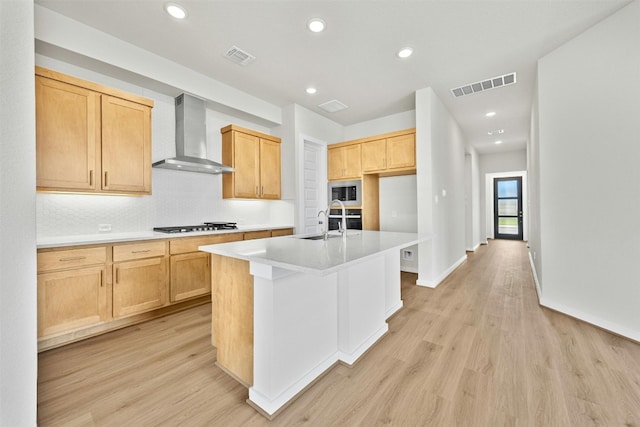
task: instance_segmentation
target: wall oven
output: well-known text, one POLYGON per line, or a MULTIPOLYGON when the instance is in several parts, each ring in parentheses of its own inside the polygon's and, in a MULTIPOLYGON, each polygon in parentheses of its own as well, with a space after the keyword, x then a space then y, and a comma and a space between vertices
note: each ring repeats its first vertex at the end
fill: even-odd
POLYGON ((329 182, 328 187, 328 203, 331 204, 331 201, 336 199, 342 201, 345 206, 362 206, 362 184, 360 180, 356 180, 354 181, 341 181, 329 182))
MULTIPOLYGON (((349 230, 362 230, 362 209, 345 209, 347 228, 349 230)), ((340 209, 330 209, 329 218, 328 217, 329 225, 329 230, 338 230, 342 215, 341 216, 342 210, 340 209)))

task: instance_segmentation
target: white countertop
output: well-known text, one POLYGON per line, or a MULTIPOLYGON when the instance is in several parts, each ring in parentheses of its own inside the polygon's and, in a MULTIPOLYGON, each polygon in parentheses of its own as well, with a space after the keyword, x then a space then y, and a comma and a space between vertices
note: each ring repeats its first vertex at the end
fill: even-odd
POLYGON ((326 275, 385 252, 396 250, 429 240, 431 236, 411 233, 350 230, 347 238, 333 237, 326 240, 305 240, 302 235, 277 237, 265 239, 242 241, 202 246, 198 249, 206 252, 255 262, 300 272, 321 275, 326 275))
POLYGON ((114 233, 109 232, 96 234, 61 236, 37 237, 37 249, 67 246, 114 243, 121 242, 174 238, 182 238, 209 235, 234 233, 263 230, 273 230, 287 228, 293 228, 293 225, 238 225, 238 229, 180 233, 164 233, 151 231, 114 233))

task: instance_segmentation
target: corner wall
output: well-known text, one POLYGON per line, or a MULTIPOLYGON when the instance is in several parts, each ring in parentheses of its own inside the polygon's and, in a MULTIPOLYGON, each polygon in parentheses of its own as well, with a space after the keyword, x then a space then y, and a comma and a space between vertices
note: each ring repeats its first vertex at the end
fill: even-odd
POLYGON ((35 180, 35 103, 33 2, 28 0, 18 1, 0 1, 0 91, 4 99, 0 106, 0 241, 0 426, 36 426, 37 382, 37 300, 36 267, 35 180))
POLYGON ((548 306, 633 339, 640 342, 640 275, 638 271, 640 224, 640 169, 638 165, 640 153, 640 3, 635 1, 541 59, 538 68, 540 216, 540 242, 544 258, 544 271, 541 304, 548 306))
POLYGON ((464 140, 461 130, 444 105, 431 88, 425 88, 416 92, 416 149, 417 165, 418 233, 433 233, 433 239, 429 242, 420 244, 418 254, 419 260, 417 284, 430 287, 435 287, 466 259, 465 244, 465 157, 464 140))

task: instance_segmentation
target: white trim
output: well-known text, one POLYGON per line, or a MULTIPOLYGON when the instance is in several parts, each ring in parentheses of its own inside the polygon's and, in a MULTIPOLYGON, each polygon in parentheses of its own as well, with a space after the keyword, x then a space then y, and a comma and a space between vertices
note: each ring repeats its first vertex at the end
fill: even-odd
POLYGON ((529 250, 528 255, 533 276, 537 294, 539 304, 541 303, 542 295, 542 289, 539 281, 538 278, 531 252, 529 250))
POLYGON ((348 354, 344 352, 338 352, 338 359, 342 362, 349 366, 351 366, 355 364, 361 356, 365 354, 382 336, 384 336, 389 329, 388 325, 385 321, 384 325, 377 330, 355 350, 352 353, 348 354))
POLYGON ((318 378, 322 374, 333 366, 338 360, 339 353, 335 352, 329 357, 320 363, 301 378, 281 393, 275 399, 270 399, 258 391, 253 387, 249 388, 249 400, 270 415, 272 415, 279 409, 295 397, 318 378))
POLYGON ((473 252, 474 252, 480 247, 481 243, 477 243, 473 248, 467 248, 466 251, 473 252))
POLYGON ((549 299, 541 298, 540 305, 580 320, 605 330, 628 338, 637 342, 640 342, 640 331, 632 330, 611 322, 593 316, 575 309, 547 300, 549 299))
POLYGON ((412 273, 418 273, 418 268, 413 266, 402 266, 401 264, 401 271, 412 273))
POLYGON ((398 304, 394 305, 392 308, 388 309, 385 313, 385 319, 388 319, 401 309, 403 308, 403 302, 401 299, 398 304))
POLYGON ((417 285, 426 287, 435 288, 443 281, 456 269, 463 263, 468 259, 466 254, 462 257, 455 263, 450 267, 439 277, 435 280, 432 281, 428 280, 418 279, 416 282, 417 285))

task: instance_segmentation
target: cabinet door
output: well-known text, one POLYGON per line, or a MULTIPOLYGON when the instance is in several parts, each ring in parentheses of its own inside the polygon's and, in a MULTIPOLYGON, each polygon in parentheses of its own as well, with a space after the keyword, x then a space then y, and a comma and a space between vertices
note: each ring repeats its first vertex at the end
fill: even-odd
POLYGON ((350 145, 342 148, 344 151, 344 158, 345 172, 342 178, 349 179, 355 179, 360 178, 362 173, 361 162, 361 144, 356 144, 354 145, 350 145))
POLYGON ((92 91, 36 75, 36 172, 38 189, 92 190, 96 188, 96 180, 100 172, 97 168, 96 149, 100 136, 100 95, 92 91))
POLYGON ((328 149, 328 180, 337 180, 342 179, 344 170, 344 150, 341 148, 336 148, 332 149, 328 149))
POLYGON ((279 200, 281 197, 281 162, 280 143, 264 139, 260 139, 260 197, 264 199, 274 199, 279 200))
POLYGON ((235 168, 234 177, 234 197, 243 198, 257 198, 259 194, 260 169, 259 165, 260 141, 259 137, 239 132, 233 132, 234 136, 233 145, 233 158, 234 156, 233 167, 235 168))
POLYGON ((151 193, 151 109, 144 105, 109 96, 103 94, 102 99, 102 189, 106 191, 147 193, 151 193))
POLYGON ((415 134, 402 135, 387 139, 387 169, 410 168, 415 167, 415 134))
POLYGON ((107 316, 107 300, 105 282, 105 267, 95 267, 40 274, 37 279, 38 289, 38 337, 43 337, 80 328, 94 325, 106 320, 107 316))
POLYGON ((194 297, 207 294, 211 292, 211 279, 210 258, 209 253, 197 252, 171 256, 171 269, 170 296, 171 302, 175 302, 194 297))
POLYGON ((387 143, 385 139, 366 142, 361 144, 362 172, 374 172, 386 169, 386 151, 387 143))
POLYGON ((113 265, 113 317, 121 317, 151 310, 165 305, 167 280, 166 258, 162 257, 118 263, 113 265))

